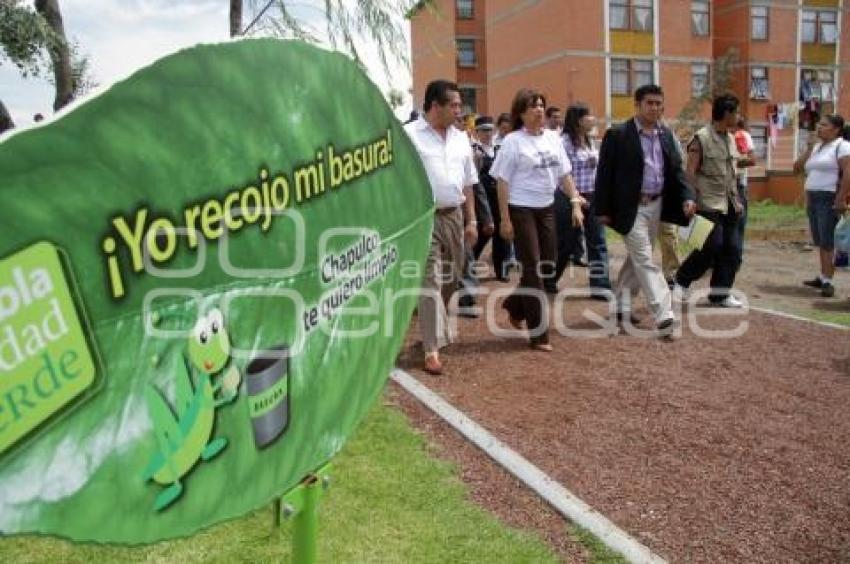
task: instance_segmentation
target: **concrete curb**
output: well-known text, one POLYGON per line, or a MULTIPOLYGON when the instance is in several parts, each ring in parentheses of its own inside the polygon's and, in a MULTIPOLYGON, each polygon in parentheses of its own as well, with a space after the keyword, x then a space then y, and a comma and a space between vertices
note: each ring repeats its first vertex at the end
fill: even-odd
POLYGON ((603 544, 625 557, 629 562, 661 564, 667 561, 629 535, 545 473, 421 383, 409 374, 399 369, 394 369, 390 376, 395 382, 491 457, 495 461, 520 480, 567 518, 595 535, 603 544))
POLYGON ((749 308, 750 310, 766 314, 793 320, 806 322, 822 326, 845 331, 850 330, 850 327, 838 324, 827 322, 818 321, 800 316, 766 308, 758 307, 750 305, 749 308))

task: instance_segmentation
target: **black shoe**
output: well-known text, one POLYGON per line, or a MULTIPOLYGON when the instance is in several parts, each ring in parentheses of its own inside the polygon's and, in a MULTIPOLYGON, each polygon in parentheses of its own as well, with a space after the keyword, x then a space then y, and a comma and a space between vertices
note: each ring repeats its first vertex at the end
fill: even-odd
POLYGON ((657 325, 656 329, 659 337, 664 339, 673 340, 675 336, 676 327, 676 323, 674 318, 669 318, 662 321, 657 325))
POLYGON ((821 295, 824 297, 833 297, 835 293, 835 289, 833 284, 828 282, 822 284, 821 289, 821 295))
POLYGON ((814 288, 822 288, 824 284, 820 277, 816 277, 816 278, 809 280, 803 281, 803 285, 814 288))

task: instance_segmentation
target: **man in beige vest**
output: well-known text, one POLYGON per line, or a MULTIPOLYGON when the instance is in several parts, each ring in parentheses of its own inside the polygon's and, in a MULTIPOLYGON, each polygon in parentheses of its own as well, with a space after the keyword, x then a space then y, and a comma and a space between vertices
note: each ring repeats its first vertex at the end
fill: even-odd
POLYGON ((737 124, 739 101, 734 95, 726 94, 714 98, 712 108, 712 123, 699 130, 688 145, 687 175, 691 183, 696 189, 698 213, 714 223, 714 227, 702 249, 692 252, 677 271, 674 295, 685 299, 691 283, 703 276, 708 270, 712 269, 709 300, 714 305, 731 308, 740 308, 743 304, 730 293, 738 267, 738 236, 737 222, 742 209, 736 186, 735 150, 733 132, 737 124))

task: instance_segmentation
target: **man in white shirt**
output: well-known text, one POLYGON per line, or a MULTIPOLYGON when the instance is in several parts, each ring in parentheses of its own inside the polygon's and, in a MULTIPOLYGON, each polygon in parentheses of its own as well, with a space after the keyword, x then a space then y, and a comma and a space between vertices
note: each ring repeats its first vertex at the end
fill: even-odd
POLYGON ((442 373, 442 365, 438 350, 449 343, 449 335, 446 307, 462 275, 465 262, 464 243, 471 246, 476 242, 477 234, 472 187, 478 180, 468 136, 453 126, 461 111, 461 98, 457 84, 444 80, 434 80, 427 86, 423 106, 424 114, 420 119, 404 127, 416 147, 428 176, 436 206, 431 243, 419 306, 419 317, 425 355, 424 370, 437 376, 442 373))

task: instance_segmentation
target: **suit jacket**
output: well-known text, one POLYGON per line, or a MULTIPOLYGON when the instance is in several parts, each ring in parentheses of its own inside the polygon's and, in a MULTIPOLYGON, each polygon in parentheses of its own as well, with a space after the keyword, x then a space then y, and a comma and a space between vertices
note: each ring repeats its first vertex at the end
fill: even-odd
MULTIPOLYGON (((639 206, 644 167, 644 155, 635 120, 630 118, 625 124, 609 129, 605 134, 600 150, 595 186, 594 204, 597 216, 608 216, 612 219, 611 228, 624 235, 632 229, 639 206)), ((683 205, 686 200, 695 200, 694 192, 686 180, 681 154, 671 131, 663 126, 660 139, 664 161, 664 183, 662 193, 662 221, 682 225, 688 225, 688 218, 684 215, 683 205)))

